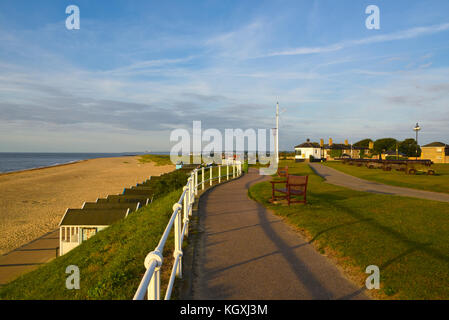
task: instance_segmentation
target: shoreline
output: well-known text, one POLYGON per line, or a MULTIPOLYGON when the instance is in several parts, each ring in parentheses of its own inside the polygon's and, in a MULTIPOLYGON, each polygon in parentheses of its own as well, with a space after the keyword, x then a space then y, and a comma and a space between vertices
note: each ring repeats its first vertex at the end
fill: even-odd
POLYGON ((175 165, 157 166, 153 163, 139 163, 139 156, 125 156, 87 159, 51 166, 11 172, 0 174, 0 235, 0 255, 6 254, 41 236, 58 228, 59 223, 67 208, 81 208, 84 202, 94 202, 99 198, 103 198, 110 194, 120 194, 124 188, 146 180, 150 176, 155 176, 175 170, 175 165))
POLYGON ((120 155, 108 157, 102 157, 85 159, 77 160, 61 163, 57 163, 52 165, 48 165, 40 167, 36 167, 4 172, 0 172, 0 176, 13 174, 17 173, 21 173, 29 171, 39 170, 44 169, 57 167, 75 164, 82 162, 89 161, 87 160, 101 159, 105 159, 123 157, 133 157, 142 156, 139 154, 133 154, 129 155, 120 155))
MULTIPOLYGON (((64 166, 75 164, 87 161, 93 159, 86 159, 82 160, 77 160, 70 162, 52 165, 40 167, 31 168, 27 169, 23 169, 15 171, 5 172, 0 172, 0 177, 6 175, 10 175, 28 172, 31 171, 41 170, 46 169, 64 166)), ((98 158, 93 158, 96 159, 98 158)))

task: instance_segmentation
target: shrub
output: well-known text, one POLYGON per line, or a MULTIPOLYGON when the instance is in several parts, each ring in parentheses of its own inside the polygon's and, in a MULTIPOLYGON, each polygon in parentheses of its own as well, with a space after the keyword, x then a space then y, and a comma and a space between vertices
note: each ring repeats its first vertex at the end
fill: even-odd
POLYGON ((341 151, 343 150, 333 149, 332 149, 330 153, 331 158, 337 158, 341 157, 343 152, 341 151))

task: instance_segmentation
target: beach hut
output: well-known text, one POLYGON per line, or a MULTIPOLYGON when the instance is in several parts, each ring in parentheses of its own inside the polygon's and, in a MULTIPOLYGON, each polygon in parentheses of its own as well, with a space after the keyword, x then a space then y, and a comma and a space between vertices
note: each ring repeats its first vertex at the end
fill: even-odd
POLYGON ((126 218, 130 211, 129 207, 128 209, 101 210, 93 209, 95 210, 85 209, 67 209, 59 225, 60 233, 60 256, 68 252, 93 236, 98 232, 106 228, 113 223, 121 219, 126 218))

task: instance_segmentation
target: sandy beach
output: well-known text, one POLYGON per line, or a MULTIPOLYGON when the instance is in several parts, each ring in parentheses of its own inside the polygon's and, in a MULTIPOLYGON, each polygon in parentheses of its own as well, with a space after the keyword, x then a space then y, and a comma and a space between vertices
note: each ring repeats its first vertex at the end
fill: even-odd
POLYGON ((124 187, 128 187, 144 180, 151 176, 156 176, 175 169, 174 165, 157 166, 152 163, 139 163, 137 157, 125 157, 94 159, 84 161, 77 163, 60 166, 0 175, 0 254, 4 254, 57 228, 60 221, 67 208, 81 208, 84 202, 93 201, 101 197, 105 197, 110 194, 118 194, 122 192, 124 187))

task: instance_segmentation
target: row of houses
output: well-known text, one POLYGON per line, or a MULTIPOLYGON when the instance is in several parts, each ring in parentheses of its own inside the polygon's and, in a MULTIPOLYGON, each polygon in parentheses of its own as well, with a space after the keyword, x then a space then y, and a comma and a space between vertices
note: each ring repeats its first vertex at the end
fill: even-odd
POLYGON ((310 160, 311 156, 314 159, 321 159, 332 160, 335 158, 346 157, 357 158, 361 158, 361 156, 371 156, 373 148, 373 142, 370 143, 368 148, 362 147, 356 147, 351 144, 349 144, 347 139, 343 144, 334 143, 331 137, 328 144, 324 144, 324 140, 321 138, 320 143, 312 142, 308 138, 305 143, 295 146, 295 161, 301 161, 310 160))
MULTIPOLYGON (((346 157, 356 159, 364 157, 373 157, 374 142, 370 142, 368 147, 357 147, 349 144, 347 139, 343 144, 333 143, 332 138, 330 138, 328 144, 324 144, 324 140, 320 139, 320 143, 312 142, 308 138, 305 143, 295 146, 295 161, 304 161, 312 159, 334 160, 336 158, 346 157)), ((435 163, 449 163, 449 145, 441 142, 434 142, 421 147, 421 157, 418 159, 427 159, 432 161, 435 163)), ((385 159, 389 156, 393 156, 406 157, 406 155, 396 151, 390 151, 382 154, 380 158, 385 159)), ((410 158, 415 160, 415 157, 410 158)))

